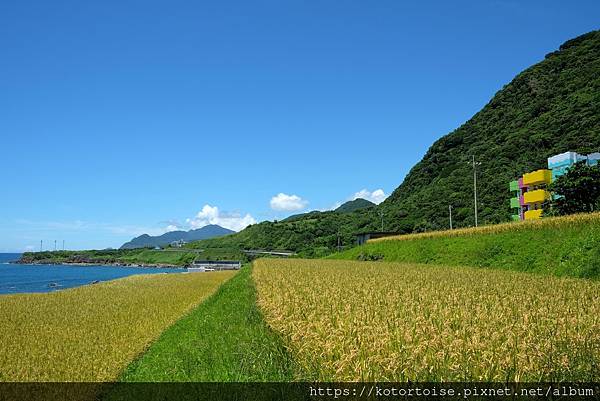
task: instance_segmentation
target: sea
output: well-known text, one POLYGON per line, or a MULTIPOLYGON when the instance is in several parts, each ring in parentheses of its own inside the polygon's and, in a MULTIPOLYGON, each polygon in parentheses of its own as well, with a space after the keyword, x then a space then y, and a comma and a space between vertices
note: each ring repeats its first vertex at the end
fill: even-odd
POLYGON ((0 253, 0 295, 6 294, 51 292, 94 283, 112 280, 137 274, 179 273, 186 272, 186 268, 143 268, 131 267, 97 266, 53 265, 31 265, 10 263, 18 260, 22 254, 14 254, 0 253))

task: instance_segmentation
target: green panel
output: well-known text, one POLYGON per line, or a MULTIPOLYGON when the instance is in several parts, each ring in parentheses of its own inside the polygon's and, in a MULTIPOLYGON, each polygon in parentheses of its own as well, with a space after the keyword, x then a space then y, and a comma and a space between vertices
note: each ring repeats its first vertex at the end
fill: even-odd
POLYGON ((511 208, 519 208, 520 206, 519 198, 518 197, 514 197, 510 199, 510 204, 511 208))
POLYGON ((519 185, 517 180, 514 180, 509 183, 509 187, 511 192, 514 191, 519 191, 519 185))
POLYGON ((512 215, 511 217, 513 221, 519 221, 521 220, 519 215, 512 215))

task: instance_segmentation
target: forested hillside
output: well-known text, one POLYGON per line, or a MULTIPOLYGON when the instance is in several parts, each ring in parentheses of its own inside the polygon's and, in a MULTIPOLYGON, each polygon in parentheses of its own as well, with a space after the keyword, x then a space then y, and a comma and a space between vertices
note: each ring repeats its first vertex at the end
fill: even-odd
POLYGON ((338 237, 340 246, 347 247, 355 244, 355 232, 369 229, 373 221, 381 221, 375 207, 369 207, 350 212, 342 213, 334 211, 321 212, 315 211, 294 218, 273 222, 267 221, 252 225, 238 233, 216 238, 189 243, 186 247, 201 249, 221 249, 225 250, 240 249, 292 250, 306 257, 315 257, 324 256, 338 248, 338 237))
POLYGON ((474 225, 473 208, 473 177, 471 161, 472 154, 480 162, 478 188, 481 201, 479 215, 481 223, 495 223, 508 220, 510 212, 507 205, 509 181, 525 172, 546 167, 546 157, 569 150, 584 153, 600 150, 600 31, 594 31, 566 42, 556 51, 547 55, 543 61, 525 70, 495 95, 487 105, 470 120, 453 132, 441 138, 432 145, 422 160, 409 172, 404 181, 380 207, 392 217, 390 228, 408 231, 446 228, 448 223, 448 205, 453 204, 455 221, 458 226, 474 225))

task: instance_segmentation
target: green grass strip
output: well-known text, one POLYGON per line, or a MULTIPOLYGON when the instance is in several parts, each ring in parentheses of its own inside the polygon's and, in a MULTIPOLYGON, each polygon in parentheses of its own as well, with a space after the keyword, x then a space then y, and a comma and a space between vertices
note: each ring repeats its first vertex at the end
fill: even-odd
POLYGON ((494 231, 494 226, 471 233, 465 229, 461 235, 437 235, 433 233, 428 237, 406 236, 406 239, 373 241, 361 246, 331 256, 330 259, 381 260, 389 262, 401 262, 504 269, 565 277, 600 279, 600 219, 597 214, 585 220, 581 217, 555 219, 535 225, 513 224, 514 229, 494 231))
POLYGON ((240 272, 221 287, 216 293, 185 317, 166 330, 147 352, 128 366, 119 380, 128 382, 193 381, 231 382, 282 381, 293 380, 297 367, 278 335, 271 331, 264 321, 261 313, 256 304, 256 291, 252 280, 250 267, 243 267, 240 272))

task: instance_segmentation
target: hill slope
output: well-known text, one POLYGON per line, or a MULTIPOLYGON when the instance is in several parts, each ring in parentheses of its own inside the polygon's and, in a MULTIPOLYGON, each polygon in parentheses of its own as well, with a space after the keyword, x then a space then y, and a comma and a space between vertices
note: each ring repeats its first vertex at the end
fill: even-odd
POLYGON ((318 257, 327 255, 337 248, 339 235, 341 245, 346 247, 355 244, 354 232, 365 230, 374 222, 381 221, 375 207, 373 207, 346 213, 339 213, 335 211, 320 212, 316 211, 291 219, 271 222, 267 221, 252 225, 236 234, 190 243, 185 247, 208 250, 213 249, 249 249, 290 250, 294 251, 305 257, 318 257))
POLYGON ((483 227, 422 233, 377 239, 369 241, 364 245, 330 256, 334 259, 373 260, 433 264, 448 266, 465 266, 522 271, 550 275, 596 279, 600 279, 600 213, 591 213, 515 223, 508 223, 483 227))
POLYGON ((188 242, 211 238, 217 237, 233 233, 235 232, 217 225, 208 225, 198 229, 186 231, 171 231, 159 236, 151 236, 147 234, 141 235, 122 245, 120 249, 131 249, 148 247, 165 246, 174 241, 182 240, 188 242))
POLYGON ((341 213, 345 213, 371 207, 376 206, 374 203, 362 198, 358 198, 351 201, 346 202, 337 208, 336 207, 335 212, 341 213))
POLYGON ((546 157, 571 150, 586 153, 599 150, 600 144, 600 31, 594 31, 564 43, 558 51, 548 54, 544 60, 522 72, 494 96, 484 108, 462 126, 434 143, 420 162, 409 172, 404 181, 381 206, 393 217, 393 228, 407 231, 446 228, 448 219, 448 205, 453 204, 454 220, 459 227, 473 225, 473 170, 469 162, 473 154, 479 162, 478 187, 481 203, 479 211, 480 223, 494 223, 508 220, 510 212, 508 206, 508 182, 524 172, 546 167, 546 157))
POLYGON ((279 222, 265 222, 251 226, 239 233, 194 245, 198 247, 217 246, 279 248, 294 250, 306 256, 318 256, 335 251, 339 233, 342 245, 349 246, 354 244, 354 231, 381 230, 380 211, 385 215, 385 231, 413 232, 447 228, 448 205, 452 204, 455 227, 473 226, 473 171, 469 162, 473 154, 482 164, 478 167, 479 219, 482 224, 508 221, 510 216, 508 182, 525 172, 544 167, 548 156, 569 150, 587 153, 600 149, 600 31, 594 31, 563 43, 558 51, 548 54, 544 60, 522 72, 494 96, 484 108, 462 126, 434 143, 420 162, 412 168, 401 185, 379 206, 347 213, 325 212, 312 212, 279 222))

